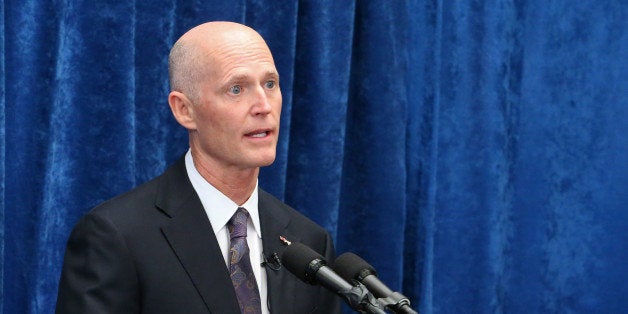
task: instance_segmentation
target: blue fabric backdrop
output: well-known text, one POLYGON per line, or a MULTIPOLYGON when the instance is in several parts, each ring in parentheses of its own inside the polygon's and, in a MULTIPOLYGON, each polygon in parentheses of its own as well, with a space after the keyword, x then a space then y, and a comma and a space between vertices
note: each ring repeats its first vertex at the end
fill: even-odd
POLYGON ((0 153, 1 313, 52 313, 65 243, 73 224, 91 207, 156 175, 187 150, 187 134, 172 118, 167 105, 167 54, 173 41, 188 28, 207 20, 233 20, 253 26, 268 40, 281 76, 284 106, 277 162, 262 171, 261 186, 326 227, 334 235, 338 252, 353 251, 376 267, 385 283, 409 296, 421 313, 625 313, 628 309, 628 60, 628 5, 623 0, 397 1, 199 1, 169 0, 45 1, 7 0, 0 2, 0 64, 1 74, 0 153))

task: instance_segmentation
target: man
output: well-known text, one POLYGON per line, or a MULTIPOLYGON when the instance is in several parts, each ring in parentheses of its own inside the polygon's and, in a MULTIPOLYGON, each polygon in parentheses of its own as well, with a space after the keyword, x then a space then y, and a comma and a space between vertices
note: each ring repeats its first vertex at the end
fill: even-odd
POLYGON ((189 131, 189 152, 160 176, 127 193, 98 206, 81 219, 69 238, 59 290, 56 313, 260 313, 339 313, 339 298, 319 287, 307 285, 277 264, 272 267, 260 267, 264 257, 281 256, 285 247, 279 240, 280 236, 306 244, 330 260, 334 257, 333 245, 328 232, 259 188, 257 182, 259 167, 271 164, 275 158, 282 101, 278 75, 270 50, 259 34, 246 26, 229 22, 210 22, 193 28, 181 37, 172 48, 169 59, 171 88, 168 101, 175 119, 189 131))

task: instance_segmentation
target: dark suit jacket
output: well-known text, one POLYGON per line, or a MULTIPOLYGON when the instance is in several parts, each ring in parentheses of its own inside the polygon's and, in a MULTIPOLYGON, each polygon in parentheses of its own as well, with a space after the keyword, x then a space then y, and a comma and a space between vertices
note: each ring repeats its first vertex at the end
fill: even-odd
MULTIPOLYGON (((81 219, 73 231, 68 242, 59 289, 56 313, 239 313, 236 296, 222 255, 210 223, 200 201, 187 176, 184 159, 182 158, 162 175, 131 191, 96 207, 81 219)), ((335 255, 330 235, 322 228, 269 194, 259 189, 259 210, 264 253, 268 255, 276 252, 280 256, 285 248, 278 239, 280 235, 308 245, 331 261, 335 255)), ((268 302, 272 313, 340 313, 339 298, 320 287, 305 284, 284 268, 275 271, 266 267, 268 286, 268 302)))

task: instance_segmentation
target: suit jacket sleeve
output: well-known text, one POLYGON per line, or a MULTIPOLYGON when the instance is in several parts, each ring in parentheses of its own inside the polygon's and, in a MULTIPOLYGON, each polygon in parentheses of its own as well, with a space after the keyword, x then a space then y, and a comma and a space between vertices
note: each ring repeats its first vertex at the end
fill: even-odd
POLYGON ((123 238, 111 222, 92 213, 87 215, 76 225, 68 241, 60 283, 56 310, 56 314, 67 313, 139 313, 138 280, 133 261, 123 238))

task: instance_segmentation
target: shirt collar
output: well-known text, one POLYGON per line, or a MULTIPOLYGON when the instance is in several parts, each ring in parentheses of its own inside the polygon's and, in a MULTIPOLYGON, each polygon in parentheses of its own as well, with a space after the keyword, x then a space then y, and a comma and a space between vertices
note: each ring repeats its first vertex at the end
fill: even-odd
MULTIPOLYGON (((194 165, 190 149, 185 156, 185 162, 187 173, 192 185, 199 197, 213 229, 216 235, 225 228, 227 223, 234 214, 239 206, 225 195, 205 180, 199 173, 194 165)), ((261 232, 259 219, 258 202, 258 181, 252 194, 249 198, 242 206, 248 211, 257 236, 261 239, 261 232)))

